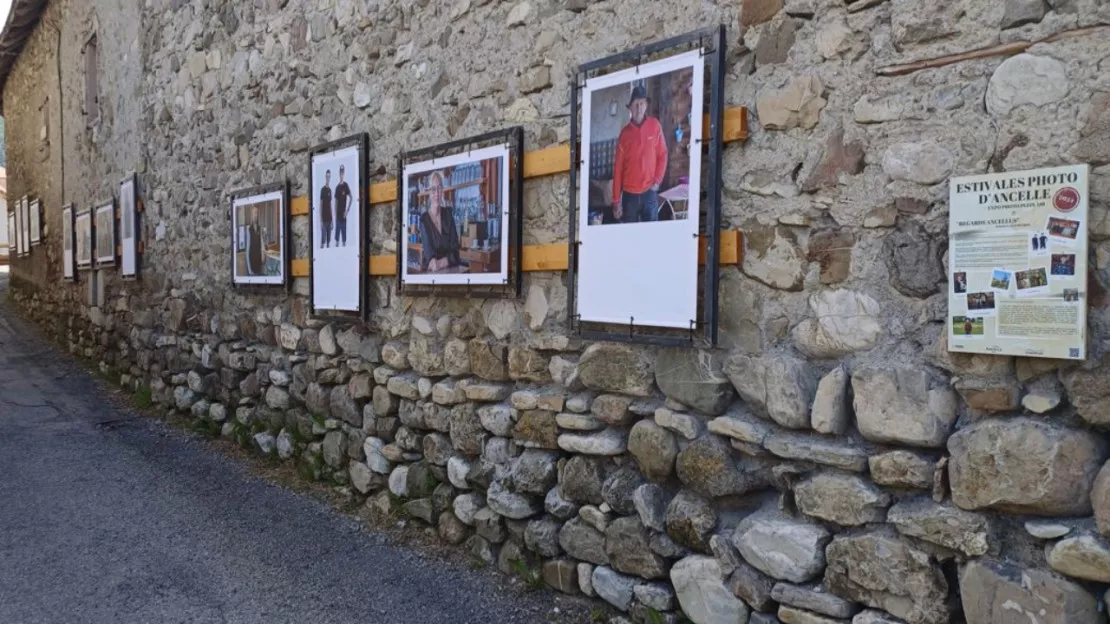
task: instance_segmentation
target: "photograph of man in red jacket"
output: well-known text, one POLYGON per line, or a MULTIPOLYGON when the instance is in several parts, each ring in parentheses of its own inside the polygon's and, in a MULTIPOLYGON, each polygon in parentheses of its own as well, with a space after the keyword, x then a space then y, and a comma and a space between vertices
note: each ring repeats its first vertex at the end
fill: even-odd
POLYGON ((635 86, 632 91, 628 106, 631 118, 620 132, 616 148, 613 175, 613 217, 623 223, 646 222, 657 221, 659 202, 658 193, 667 170, 668 154, 662 127, 657 118, 646 115, 649 103, 646 91, 643 86, 635 86))

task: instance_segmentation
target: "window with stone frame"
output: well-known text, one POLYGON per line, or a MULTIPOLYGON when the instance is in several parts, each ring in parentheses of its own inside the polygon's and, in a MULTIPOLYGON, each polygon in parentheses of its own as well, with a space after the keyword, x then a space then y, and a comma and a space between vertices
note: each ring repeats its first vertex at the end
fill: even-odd
POLYGON ((98 68, 98 47, 97 36, 94 34, 86 41, 83 52, 85 68, 85 88, 84 109, 87 125, 91 126, 96 124, 99 119, 99 91, 98 68))

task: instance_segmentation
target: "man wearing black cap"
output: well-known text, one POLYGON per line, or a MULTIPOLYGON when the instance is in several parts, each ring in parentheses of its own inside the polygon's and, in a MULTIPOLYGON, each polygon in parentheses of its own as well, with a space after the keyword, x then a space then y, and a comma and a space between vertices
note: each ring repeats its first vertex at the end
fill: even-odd
POLYGON ((637 85, 632 91, 628 106, 631 118, 619 135, 615 157, 613 184, 613 217, 625 223, 656 221, 659 206, 658 192, 666 171, 668 154, 661 125, 656 118, 647 116, 648 100, 645 88, 637 85))

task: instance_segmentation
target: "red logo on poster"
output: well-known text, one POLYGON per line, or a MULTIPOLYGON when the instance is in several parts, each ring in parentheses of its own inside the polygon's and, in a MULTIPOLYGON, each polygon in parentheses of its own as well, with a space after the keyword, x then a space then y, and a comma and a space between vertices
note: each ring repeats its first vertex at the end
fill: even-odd
POLYGON ((1080 198, 1078 191, 1070 187, 1066 187, 1057 191, 1053 198, 1054 207, 1061 212, 1069 212, 1073 210, 1078 206, 1080 198))

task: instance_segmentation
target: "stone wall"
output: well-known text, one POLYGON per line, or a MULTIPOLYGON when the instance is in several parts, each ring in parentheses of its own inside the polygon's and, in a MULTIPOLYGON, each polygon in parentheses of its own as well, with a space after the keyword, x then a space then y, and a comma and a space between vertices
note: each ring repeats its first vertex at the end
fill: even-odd
MULTIPOLYGON (((533 565, 556 590, 597 596, 640 621, 676 621, 679 610, 695 623, 950 622, 1099 622, 1110 577, 1110 451, 1106 438, 1110 368, 1102 363, 1110 330, 1105 284, 1110 283, 1110 49, 1104 44, 1110 7, 1094 0, 752 0, 691 3, 569 0, 416 2, 152 1, 143 5, 137 44, 120 41, 102 82, 115 96, 113 130, 61 162, 35 160, 34 135, 22 125, 49 81, 36 86, 24 77, 53 58, 43 26, 24 54, 6 92, 13 196, 31 188, 60 214, 52 180, 66 179, 66 200, 88 206, 88 194, 113 189, 127 169, 138 170, 147 210, 143 278, 130 284, 107 278, 105 305, 89 309, 41 253, 16 263, 16 299, 64 345, 165 407, 192 414, 201 425, 298 465, 307 478, 330 480, 380 512, 406 514, 507 571, 533 565), (309 146, 366 129, 375 181, 389 177, 396 152, 519 122, 531 150, 567 140, 568 74, 580 62, 720 21, 730 28, 726 105, 751 107, 751 139, 725 149, 725 223, 746 233, 743 265, 722 270, 722 349, 694 351, 583 343, 565 332, 565 275, 528 273, 521 302, 399 298, 392 279, 374 280, 372 323, 347 327, 308 318, 303 278, 291 297, 234 291, 227 282, 228 191, 285 177, 304 194, 309 146), (1073 162, 1091 162, 1090 359, 1084 363, 946 353, 947 177, 1073 162), (883 67, 1056 35, 1017 54, 995 55, 886 76, 883 67)), ((567 181, 561 176, 528 180, 525 191, 526 243, 565 241, 567 181)), ((374 206, 369 227, 376 253, 395 251, 393 206, 374 206)), ((306 256, 307 218, 294 219, 295 254, 306 256)))

